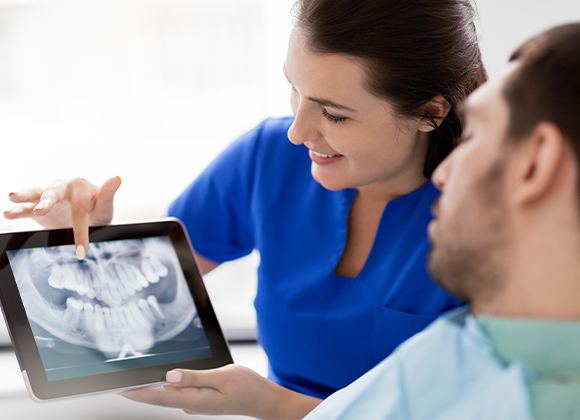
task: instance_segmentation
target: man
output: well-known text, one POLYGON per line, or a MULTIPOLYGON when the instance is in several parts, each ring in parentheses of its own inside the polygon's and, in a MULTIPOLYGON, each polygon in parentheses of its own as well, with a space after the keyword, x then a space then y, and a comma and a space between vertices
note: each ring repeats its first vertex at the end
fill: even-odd
POLYGON ((279 387, 240 367, 229 367, 208 372, 174 371, 168 373, 169 386, 125 393, 127 397, 145 402, 183 408, 188 412, 234 413, 265 417, 301 417, 310 412, 308 418, 580 418, 580 115, 580 23, 556 27, 526 42, 513 56, 504 74, 477 90, 465 103, 466 131, 461 144, 437 170, 433 180, 443 192, 428 230, 433 244, 429 262, 431 272, 449 291, 470 303, 470 307, 450 313, 399 347, 394 354, 352 384, 322 402, 279 387))

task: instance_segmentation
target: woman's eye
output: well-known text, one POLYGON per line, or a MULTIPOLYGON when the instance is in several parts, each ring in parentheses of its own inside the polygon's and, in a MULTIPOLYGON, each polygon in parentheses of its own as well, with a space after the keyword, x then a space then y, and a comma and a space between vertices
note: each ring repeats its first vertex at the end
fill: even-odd
POLYGON ((325 118, 331 122, 338 124, 339 123, 343 122, 348 118, 344 117, 336 116, 332 114, 328 113, 328 111, 324 108, 322 108, 322 113, 325 118))

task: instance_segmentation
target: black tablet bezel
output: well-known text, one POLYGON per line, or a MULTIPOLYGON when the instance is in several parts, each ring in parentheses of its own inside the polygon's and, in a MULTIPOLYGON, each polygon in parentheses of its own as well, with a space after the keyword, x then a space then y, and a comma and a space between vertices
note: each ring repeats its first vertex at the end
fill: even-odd
POLYGON ((210 346, 212 357, 168 364, 63 380, 48 381, 42 361, 8 260, 7 251, 38 247, 45 247, 74 244, 72 229, 62 229, 4 233, 0 234, 0 301, 21 370, 25 371, 33 397, 43 400, 131 387, 165 381, 165 372, 175 368, 198 369, 209 369, 232 363, 232 358, 195 261, 187 234, 180 221, 172 217, 163 220, 152 222, 108 225, 90 228, 89 241, 94 242, 162 236, 169 236, 174 247, 210 346))

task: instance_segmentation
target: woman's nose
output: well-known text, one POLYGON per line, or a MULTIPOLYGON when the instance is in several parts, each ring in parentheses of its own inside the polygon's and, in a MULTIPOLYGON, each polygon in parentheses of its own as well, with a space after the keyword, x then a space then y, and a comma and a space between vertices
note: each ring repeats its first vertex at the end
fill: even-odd
POLYGON ((298 145, 315 141, 321 138, 321 134, 318 128, 317 116, 313 115, 313 110, 307 109, 303 106, 299 106, 295 114, 294 120, 288 131, 288 137, 291 143, 298 145))

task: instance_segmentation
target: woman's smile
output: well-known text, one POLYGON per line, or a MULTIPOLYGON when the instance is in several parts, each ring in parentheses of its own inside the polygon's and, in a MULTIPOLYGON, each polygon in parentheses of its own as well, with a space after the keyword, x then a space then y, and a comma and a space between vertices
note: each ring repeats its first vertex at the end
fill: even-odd
POLYGON ((327 165, 337 161, 338 160, 343 157, 343 155, 337 154, 327 154, 316 152, 312 150, 309 150, 309 156, 311 160, 315 163, 319 165, 327 165))

